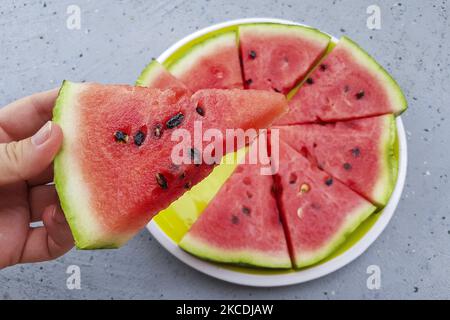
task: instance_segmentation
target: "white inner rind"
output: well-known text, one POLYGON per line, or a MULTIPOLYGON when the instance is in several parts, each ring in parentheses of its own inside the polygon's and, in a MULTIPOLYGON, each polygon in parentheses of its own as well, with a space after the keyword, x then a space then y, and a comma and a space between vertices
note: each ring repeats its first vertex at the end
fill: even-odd
POLYGON ((379 153, 382 157, 379 170, 380 170, 379 178, 373 190, 372 196, 375 202, 377 201, 376 205, 383 206, 387 204, 393 190, 395 184, 392 166, 396 165, 395 161, 393 161, 394 153, 394 147, 396 136, 395 116, 391 115, 383 117, 384 122, 382 128, 382 135, 380 138, 379 153))

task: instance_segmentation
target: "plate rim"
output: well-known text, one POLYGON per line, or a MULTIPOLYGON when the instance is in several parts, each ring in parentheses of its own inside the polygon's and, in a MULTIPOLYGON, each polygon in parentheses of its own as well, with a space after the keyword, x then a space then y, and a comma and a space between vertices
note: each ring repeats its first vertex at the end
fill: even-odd
MULTIPOLYGON (((400 201, 406 178, 407 166, 407 139, 402 119, 400 115, 396 119, 399 150, 399 164, 397 181, 393 192, 388 203, 385 207, 382 214, 366 234, 350 248, 333 259, 309 268, 282 274, 258 275, 231 270, 193 256, 184 251, 168 236, 162 230, 153 219, 146 227, 152 235, 164 248, 181 261, 200 272, 220 280, 240 285, 256 287, 277 287, 298 284, 317 279, 340 269, 353 261, 366 251, 381 234, 391 220, 400 201)), ((245 23, 268 22, 309 26, 304 24, 289 20, 263 17, 264 18, 249 18, 226 21, 203 28, 190 34, 176 42, 163 52, 157 59, 161 63, 180 47, 189 42, 205 34, 222 28, 245 23)), ((333 41, 338 41, 334 36, 330 35, 333 41)))

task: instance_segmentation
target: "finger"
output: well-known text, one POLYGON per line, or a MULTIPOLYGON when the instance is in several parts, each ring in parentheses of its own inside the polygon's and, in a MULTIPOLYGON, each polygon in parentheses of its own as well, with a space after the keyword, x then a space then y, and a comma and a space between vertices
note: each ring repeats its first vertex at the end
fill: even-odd
POLYGON ((5 267, 17 264, 20 260, 23 246, 28 233, 29 225, 29 214, 28 199, 26 198, 27 188, 23 183, 19 183, 4 187, 0 187, 0 266, 0 270, 5 267))
POLYGON ((41 221, 44 213, 46 209, 50 206, 59 206, 59 199, 56 191, 55 186, 50 186, 42 185, 44 186, 39 186, 31 188, 29 192, 29 201, 31 213, 31 222, 41 221))
POLYGON ((44 171, 51 164, 61 145, 63 137, 61 128, 57 125, 51 122, 47 122, 33 137, 20 141, 0 144, 0 185, 4 185, 20 181, 26 181, 36 177, 44 171))
POLYGON ((40 93, 20 99, 6 106, 0 110, 0 134, 1 142, 7 142, 21 140, 26 138, 32 135, 48 121, 52 119, 52 112, 58 93, 58 89, 55 89, 40 93))
POLYGON ((51 206, 46 209, 43 216, 44 227, 34 228, 30 229, 23 251, 20 263, 40 262, 55 259, 64 254, 72 248, 74 244, 73 238, 68 225, 60 208, 59 207, 51 206))
POLYGON ((33 187, 47 184, 53 182, 54 176, 53 163, 50 164, 50 165, 35 177, 30 178, 27 182, 29 187, 33 187))

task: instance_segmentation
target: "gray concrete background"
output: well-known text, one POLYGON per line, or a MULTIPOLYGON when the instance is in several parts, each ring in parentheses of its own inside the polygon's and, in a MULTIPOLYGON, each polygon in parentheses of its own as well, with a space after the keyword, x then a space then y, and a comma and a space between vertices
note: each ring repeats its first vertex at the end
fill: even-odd
POLYGON ((386 230, 364 255, 346 267, 324 278, 304 284, 274 289, 258 289, 233 285, 203 275, 180 262, 163 249, 145 230, 125 247, 116 251, 78 252, 74 250, 59 260, 40 264, 17 266, 0 271, 0 299, 43 298, 98 298, 111 299, 134 298, 200 298, 251 299, 278 298, 282 299, 405 298, 450 298, 450 227, 448 171, 450 162, 449 141, 450 43, 447 1, 338 1, 278 1, 274 0, 224 1, 166 1, 47 0, 43 1, 0 1, 0 106, 26 95, 57 86, 63 79, 95 81, 113 83, 133 83, 147 62, 183 36, 210 24, 237 18, 264 16, 290 19, 314 26, 337 36, 347 34, 358 42, 392 73, 404 90, 409 102, 409 109, 403 117, 408 135, 409 157, 407 184, 398 210, 386 230), (372 292, 366 288, 366 268, 372 264, 380 265, 382 273, 382 288, 372 292), (79 32, 66 29, 66 10, 69 3, 81 7, 82 27, 79 32), (366 26, 366 7, 375 3, 381 7, 382 30, 371 31, 366 26), (70 291, 66 287, 66 268, 73 264, 80 265, 82 274, 82 289, 70 291))

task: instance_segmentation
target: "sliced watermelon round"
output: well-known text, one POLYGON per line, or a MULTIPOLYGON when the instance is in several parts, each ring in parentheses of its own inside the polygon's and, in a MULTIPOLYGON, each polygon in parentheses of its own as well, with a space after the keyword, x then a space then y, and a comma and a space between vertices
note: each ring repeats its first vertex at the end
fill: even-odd
MULTIPOLYGON (((176 129, 185 129, 194 137, 194 121, 202 121, 203 130, 214 128, 257 128, 269 126, 272 120, 287 109, 285 98, 280 94, 261 91, 261 95, 254 91, 230 90, 209 90, 199 91, 191 97, 185 90, 175 89, 163 90, 118 85, 78 84, 65 81, 62 87, 54 111, 54 121, 62 127, 64 138, 62 150, 55 159, 55 182, 64 212, 74 235, 77 247, 83 249, 111 248, 120 246, 128 240, 156 214, 209 174, 214 167, 205 163, 173 164, 171 152, 180 141, 172 141, 172 132, 176 129), (203 112, 198 112, 199 102, 203 112)), ((192 158, 192 152, 186 149, 185 155, 192 158)))
POLYGON ((223 186, 179 244, 181 248, 190 253, 205 259, 220 262, 241 264, 271 268, 291 268, 291 262, 287 245, 274 196, 272 190, 274 181, 271 175, 261 175, 261 165, 247 164, 238 165, 235 171, 223 186))
POLYGON ((256 24, 246 24, 239 27, 240 49, 246 88, 268 90, 272 90, 286 94, 298 83, 302 80, 309 71, 325 53, 330 41, 330 37, 315 29, 296 25, 289 25, 269 23, 260 23, 256 24))
POLYGON ((380 115, 390 113, 399 114, 405 110, 407 106, 406 100, 400 88, 392 77, 371 57, 356 44, 347 37, 343 37, 332 51, 320 64, 308 78, 298 92, 294 95, 289 104, 289 112, 279 120, 276 124, 280 125, 306 123, 321 121, 338 121, 380 115))
POLYGON ((156 60, 153 60, 144 70, 141 74, 136 83, 136 85, 145 87, 149 87, 158 89, 179 88, 183 89, 187 89, 183 82, 179 80, 175 77, 160 63, 156 60))
POLYGON ((386 206, 394 187, 395 181, 395 169, 396 163, 394 153, 396 137, 396 128, 394 115, 387 115, 322 125, 313 124, 278 127, 282 139, 299 152, 306 153, 315 164, 379 207, 386 206))
POLYGON ((375 211, 376 207, 336 179, 320 170, 281 139, 279 151, 279 170, 275 177, 278 196, 278 202, 294 266, 300 268, 315 264, 329 255, 345 240, 346 236, 352 232, 369 216, 375 211))
POLYGON ((172 74, 186 84, 194 92, 201 89, 210 88, 222 89, 243 88, 242 77, 236 35, 236 31, 230 31, 207 39, 195 45, 191 48, 179 59, 170 65, 168 69, 172 74))

